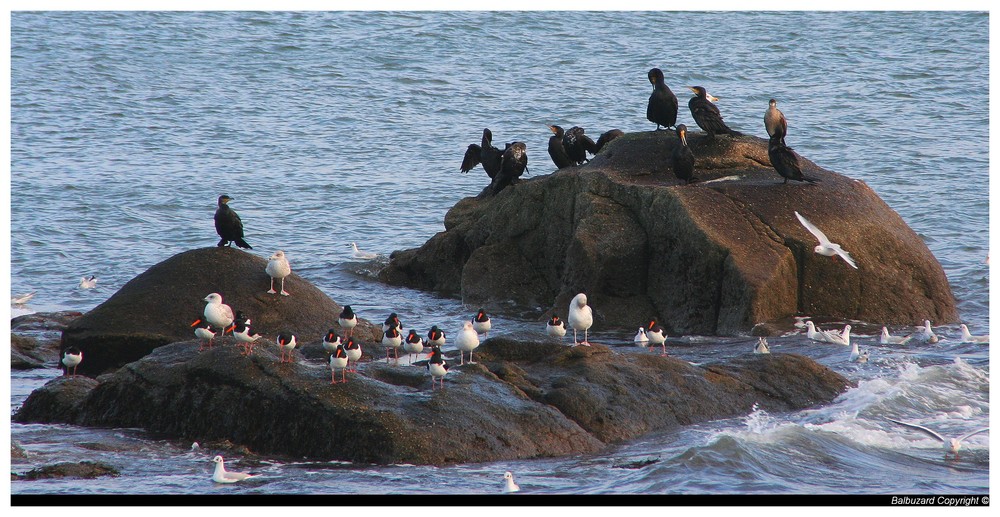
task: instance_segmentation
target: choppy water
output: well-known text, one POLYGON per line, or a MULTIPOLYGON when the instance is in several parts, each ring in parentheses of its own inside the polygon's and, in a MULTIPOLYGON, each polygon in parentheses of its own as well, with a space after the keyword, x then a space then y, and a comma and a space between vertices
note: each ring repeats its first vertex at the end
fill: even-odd
MULTIPOLYGON (((457 173, 463 151, 488 125, 498 141, 524 140, 533 176, 549 172, 546 124, 582 125, 595 135, 614 126, 627 132, 653 129, 645 119, 648 69, 658 65, 682 100, 684 85, 706 85, 734 129, 763 136, 762 113, 773 96, 789 119, 789 145, 819 165, 865 181, 919 233, 946 270, 964 319, 975 334, 988 333, 988 14, 960 12, 864 13, 112 13, 14 12, 11 16, 11 293, 38 292, 29 305, 11 311, 90 310, 143 270, 179 252, 217 243, 212 220, 217 195, 229 193, 247 228, 247 239, 261 255, 284 248, 297 272, 371 320, 395 311, 416 328, 457 321, 472 313, 461 301, 372 282, 372 265, 350 261, 348 241, 380 253, 419 245, 442 228, 443 215, 458 199, 478 193, 488 180, 483 172, 457 173), (80 290, 79 277, 97 274, 98 289, 80 290)), ((956 435, 989 424, 989 346, 958 344, 958 328, 937 327, 947 339, 938 345, 880 346, 874 337, 860 337, 874 357, 868 365, 849 364, 844 348, 808 343, 800 334, 770 340, 774 351, 808 354, 859 383, 830 406, 787 414, 753 414, 662 432, 591 456, 441 467, 349 465, 266 457, 261 482, 221 488, 208 481, 213 450, 190 451, 190 442, 125 429, 95 430, 69 426, 13 425, 11 435, 38 463, 99 458, 123 470, 119 479, 12 482, 12 493, 209 493, 331 493, 331 487, 354 493, 498 493, 503 471, 512 469, 525 493, 828 493, 987 493, 989 467, 988 434, 971 438, 958 459, 947 459, 933 440, 889 425, 886 417, 918 422, 956 435)), ((671 354, 697 363, 748 352, 752 340, 733 338, 676 343, 671 354)), ((11 384, 12 409, 56 371, 13 372, 11 384)), ((529 312, 495 315, 495 330, 538 334, 540 325, 529 312)), ((623 345, 636 329, 598 329, 598 339, 623 345)))

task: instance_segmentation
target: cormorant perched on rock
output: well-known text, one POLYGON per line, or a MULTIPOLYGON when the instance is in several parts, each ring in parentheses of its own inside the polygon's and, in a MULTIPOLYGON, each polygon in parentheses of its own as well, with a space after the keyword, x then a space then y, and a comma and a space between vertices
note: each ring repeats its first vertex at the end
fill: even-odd
POLYGON ((587 153, 596 154, 596 143, 586 135, 584 129, 578 126, 574 126, 565 132, 563 139, 563 145, 570 159, 574 165, 579 165, 587 161, 587 153))
POLYGON ((527 168, 527 162, 526 145, 522 142, 514 142, 508 146, 503 154, 500 171, 494 178, 490 190, 492 195, 496 195, 507 186, 516 181, 527 168))
POLYGON ((769 100, 769 107, 766 111, 764 117, 765 128, 770 138, 779 138, 782 145, 785 145, 784 137, 787 131, 787 121, 783 114, 777 107, 777 101, 773 98, 769 100))
POLYGON ((624 135, 624 132, 618 129, 613 129, 608 131, 607 131, 600 136, 596 143, 596 147, 594 153, 595 155, 601 151, 606 144, 619 137, 624 135))
POLYGON ((648 77, 649 81, 654 87, 653 91, 649 98, 646 116, 648 120, 657 124, 657 131, 662 126, 666 128, 674 127, 676 123, 678 111, 678 99, 665 83, 663 74, 661 70, 656 67, 648 71, 648 77))
POLYGON ((568 155, 563 145, 563 140, 565 132, 560 126, 552 125, 548 127, 554 135, 549 138, 548 147, 548 152, 554 164, 560 169, 575 165, 568 155))
POLYGON ((244 239, 244 231, 242 221, 236 212, 229 207, 227 203, 233 199, 227 195, 221 195, 218 199, 218 207, 214 217, 215 226, 218 234, 221 238, 218 244, 219 247, 229 245, 231 242, 242 248, 249 249, 253 249, 244 239))
POLYGON ((680 145, 675 146, 672 152, 673 172, 677 178, 683 180, 687 183, 691 183, 694 178, 693 174, 695 163, 695 156, 687 144, 686 137, 686 127, 683 123, 676 126, 676 133, 680 141, 680 145))
POLYGON ((772 137, 769 141, 768 155, 772 165, 779 175, 785 178, 783 183, 787 183, 788 179, 813 183, 819 182, 819 180, 803 176, 798 162, 798 158, 791 148, 786 146, 780 137, 772 137))
POLYGON ((481 163, 483 168, 492 180, 500 169, 500 161, 503 154, 500 150, 492 145, 492 133, 488 128, 484 128, 481 145, 471 144, 468 147, 463 159, 461 170, 463 173, 467 173, 477 165, 481 163))
POLYGON ((693 117, 699 127, 700 127, 708 133, 709 138, 714 138, 715 133, 722 134, 730 134, 736 136, 741 134, 732 130, 725 124, 718 108, 713 102, 719 99, 709 95, 704 87, 700 86, 695 86, 689 88, 697 95, 689 100, 689 107, 693 117))

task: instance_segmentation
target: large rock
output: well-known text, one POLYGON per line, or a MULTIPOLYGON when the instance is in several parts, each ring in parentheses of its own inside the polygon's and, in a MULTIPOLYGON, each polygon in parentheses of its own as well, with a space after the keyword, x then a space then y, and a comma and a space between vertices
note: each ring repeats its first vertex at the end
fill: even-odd
POLYGON ((79 317, 81 313, 74 311, 65 311, 50 313, 33 313, 12 318, 11 323, 11 369, 31 369, 45 367, 47 362, 57 366, 60 358, 60 339, 61 333, 69 323, 79 317))
MULTIPOLYGON (((267 294, 271 278, 265 273, 266 259, 234 248, 212 247, 183 252, 155 265, 130 281, 106 301, 70 323, 62 333, 62 348, 75 346, 83 351, 84 358, 77 371, 82 374, 95 375, 139 359, 161 345, 193 339, 192 322, 204 312, 204 297, 213 292, 221 294, 226 304, 250 317, 255 331, 273 341, 279 331, 288 330, 295 333, 299 343, 319 341, 330 327, 341 331, 336 322, 342 307, 310 283, 293 272, 285 280, 285 288, 291 296, 267 294)), ((381 338, 380 330, 361 320, 354 334, 361 339, 370 341, 381 338)))
POLYGON ((848 380, 805 357, 781 354, 761 355, 703 368, 656 354, 616 352, 602 345, 572 348, 559 345, 492 338, 477 350, 478 363, 452 367, 442 389, 432 390, 426 368, 363 362, 359 373, 348 374, 348 383, 330 385, 330 373, 323 360, 298 360, 294 363, 279 363, 274 344, 266 345, 245 358, 230 344, 199 353, 195 341, 167 345, 101 379, 73 414, 61 413, 48 420, 30 397, 15 417, 15 421, 57 421, 89 426, 136 427, 200 441, 229 440, 258 452, 362 462, 436 464, 491 461, 587 453, 655 431, 706 420, 747 414, 755 403, 770 411, 794 410, 832 400, 848 386, 848 380))
POLYGON ((892 324, 946 323, 958 321, 957 307, 943 270, 920 238, 864 183, 821 168, 801 158, 803 173, 822 181, 815 185, 790 182, 786 185, 769 164, 766 141, 752 136, 720 137, 708 142, 702 133, 689 133, 689 142, 697 158, 697 183, 686 185, 670 173, 669 156, 678 139, 671 131, 632 133, 615 140, 587 165, 525 180, 493 197, 461 199, 445 216, 445 229, 419 248, 394 252, 379 278, 388 283, 457 294, 472 305, 508 299, 527 307, 552 307, 564 319, 569 300, 578 292, 586 292, 601 325, 633 328, 656 316, 670 333, 723 334, 744 332, 757 324, 798 314, 892 324), (859 269, 811 251, 818 241, 795 219, 794 210, 804 215, 855 257, 859 269))

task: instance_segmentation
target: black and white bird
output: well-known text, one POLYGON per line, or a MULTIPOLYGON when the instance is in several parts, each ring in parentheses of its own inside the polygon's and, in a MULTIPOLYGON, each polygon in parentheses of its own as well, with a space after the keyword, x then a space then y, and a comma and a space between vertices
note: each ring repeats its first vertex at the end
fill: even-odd
POLYGON ((283 331, 278 334, 276 341, 280 351, 281 357, 279 362, 283 363, 286 362, 294 362, 293 353, 297 344, 295 335, 288 331, 283 331))
POLYGON ((252 329, 250 325, 250 319, 246 319, 241 321, 237 321, 233 327, 232 331, 238 345, 243 349, 241 354, 247 356, 252 355, 254 343, 262 336, 252 329))
POLYGON ((331 384, 342 382, 346 383, 346 371, 348 370, 349 358, 347 353, 343 345, 338 345, 329 358, 329 366, 331 370, 331 384), (336 381, 336 373, 338 369, 342 372, 341 381, 336 381))
POLYGON ((654 346, 658 345, 661 346, 661 356, 666 356, 665 347, 665 341, 667 337, 665 329, 657 323, 655 319, 651 319, 647 325, 646 330, 646 338, 647 336, 649 346, 654 346))
POLYGON ((437 325, 432 326, 427 335, 427 346, 436 346, 441 347, 445 345, 446 341, 446 335, 437 325))
POLYGON ((63 351, 61 362, 65 368, 64 369, 64 375, 68 375, 71 368, 73 372, 71 376, 75 377, 77 368, 83 359, 83 352, 75 346, 70 346, 63 351))
POLYGON ((214 219, 217 232, 221 239, 218 244, 219 247, 226 246, 233 243, 242 248, 249 249, 253 249, 244 239, 244 229, 242 221, 239 215, 227 204, 234 199, 227 195, 221 195, 218 199, 218 207, 215 213, 214 219))
POLYGON ((381 343, 386 349, 386 362, 389 363, 389 350, 392 350, 394 358, 398 361, 398 350, 402 344, 402 336, 398 327, 390 326, 384 332, 381 343))
POLYGON ((283 286, 284 280, 291 272, 290 264, 282 250, 279 250, 270 257, 265 270, 271 279, 270 288, 267 292, 270 294, 274 294, 278 293, 274 289, 273 283, 275 279, 280 279, 280 294, 287 297, 289 293, 285 291, 283 286))
POLYGON ((343 346, 348 358, 348 363, 350 371, 357 372, 358 365, 363 353, 360 343, 356 342, 353 338, 347 338, 343 346))
POLYGON ((546 333, 548 336, 560 338, 560 341, 565 336, 567 331, 565 322, 556 315, 554 313, 547 322, 546 325, 546 333))
POLYGON ((341 338, 336 334, 335 330, 331 328, 324 336, 322 341, 322 345, 324 349, 329 353, 333 353, 336 349, 336 347, 342 344, 341 338))
POLYGON ((474 329, 479 334, 488 336, 488 334, 491 329, 491 321, 489 317, 481 307, 471 321, 474 329))
POLYGON ((189 326, 194 328, 194 333, 197 338, 203 341, 198 350, 200 351, 206 348, 211 348, 213 343, 214 338, 217 332, 213 326, 203 317, 201 315, 189 326))
POLYGON ((404 329, 396 312, 392 312, 383 323, 382 328, 383 332, 387 332, 389 328, 395 328, 401 332, 404 329))
POLYGON ((588 332, 593 323, 593 313, 591 307, 587 306, 588 300, 586 294, 580 292, 570 301, 568 312, 568 322, 574 331, 574 346, 579 345, 590 346, 588 339, 588 332), (577 333, 579 331, 585 331, 585 337, 583 341, 579 343, 577 333))
POLYGON ((708 134, 708 138, 714 138, 715 134, 725 134, 737 136, 740 134, 729 128, 725 123, 718 108, 713 102, 720 100, 708 94, 707 90, 701 86, 688 87, 696 95, 689 100, 689 108, 693 118, 699 127, 703 129, 708 134))
POLYGON ((338 323, 345 332, 345 337, 351 337, 354 329, 358 322, 357 318, 350 305, 345 305, 338 318, 338 323))
POLYGON ((424 345, 422 338, 417 333, 415 329, 410 329, 410 330, 404 341, 403 346, 404 351, 408 353, 409 364, 412 365, 413 361, 413 355, 422 352, 424 345))
POLYGON ((426 365, 429 372, 432 377, 432 389, 433 391, 435 384, 436 379, 441 388, 443 388, 443 378, 447 373, 449 366, 445 360, 439 346, 432 347, 429 355, 429 359, 426 365))

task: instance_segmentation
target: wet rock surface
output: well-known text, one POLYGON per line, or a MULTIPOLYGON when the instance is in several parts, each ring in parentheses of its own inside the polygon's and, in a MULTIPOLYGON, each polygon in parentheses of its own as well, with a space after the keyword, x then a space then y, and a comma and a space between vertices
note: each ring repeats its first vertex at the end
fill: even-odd
MULTIPOLYGON (((513 340, 501 337, 486 340, 476 351, 477 363, 457 366, 457 351, 446 353, 452 366, 441 389, 432 390, 430 377, 423 365, 388 364, 380 360, 362 364, 358 373, 347 373, 348 383, 330 384, 330 371, 322 359, 307 359, 296 351, 295 363, 279 363, 275 343, 264 341, 250 357, 241 356, 231 339, 201 353, 195 340, 167 345, 107 376, 76 402, 51 403, 33 393, 13 419, 20 421, 62 422, 88 426, 138 427, 207 444, 224 440, 263 454, 279 454, 355 462, 441 464, 558 456, 590 452, 649 433, 701 421, 747 414, 755 403, 770 411, 786 411, 828 402, 848 387, 848 380, 805 357, 788 354, 759 355, 703 367, 651 353, 623 353, 602 345, 572 348, 556 344, 513 340), (79 408, 74 412, 59 409, 70 406, 79 408)), ((81 381, 55 379, 39 391, 62 394, 65 387, 51 386, 81 381)))
POLYGON ((11 321, 11 369, 26 369, 43 368, 49 366, 59 366, 61 333, 69 323, 83 314, 73 311, 61 311, 63 312, 35 313, 14 317, 11 321))
MULTIPOLYGON (((70 323, 62 333, 62 348, 75 346, 83 351, 84 359, 78 369, 78 373, 94 376, 139 359, 158 347, 175 342, 193 339, 192 322, 203 313, 206 296, 212 292, 222 294, 224 303, 249 317, 256 332, 273 340, 280 331, 293 331, 299 343, 318 342, 330 327, 342 331, 336 322, 342 307, 293 271, 283 283, 290 296, 267 294, 271 279, 265 272, 266 258, 230 247, 211 247, 183 252, 153 266, 127 283, 106 301, 70 323)), ((381 336, 381 330, 360 319, 354 333, 358 338, 373 341, 381 336)))
POLYGON ((445 228, 419 248, 394 252, 379 278, 384 282, 458 295, 470 304, 487 304, 498 299, 510 299, 524 307, 552 307, 563 319, 569 301, 577 292, 586 292, 601 324, 630 327, 655 316, 670 334, 735 334, 749 331, 755 324, 787 318, 796 314, 914 326, 927 318, 938 324, 958 321, 956 302, 940 265, 917 234, 864 183, 824 169, 801 157, 803 174, 822 181, 814 185, 791 182, 783 184, 767 158, 767 141, 753 136, 707 138, 701 133, 689 133, 689 143, 697 158, 697 183, 685 184, 671 173, 669 156, 678 139, 671 131, 631 133, 616 139, 586 165, 522 181, 493 197, 461 199, 445 216, 445 228), (795 219, 794 210, 802 214, 853 255, 860 269, 811 251, 818 241, 795 219))
POLYGON ((77 463, 67 462, 49 465, 33 469, 26 473, 21 475, 12 474, 12 479, 24 480, 28 481, 44 479, 71 478, 91 479, 104 476, 117 476, 121 473, 111 465, 101 462, 82 461, 77 463))

